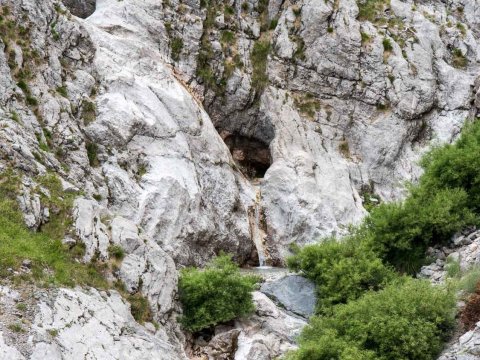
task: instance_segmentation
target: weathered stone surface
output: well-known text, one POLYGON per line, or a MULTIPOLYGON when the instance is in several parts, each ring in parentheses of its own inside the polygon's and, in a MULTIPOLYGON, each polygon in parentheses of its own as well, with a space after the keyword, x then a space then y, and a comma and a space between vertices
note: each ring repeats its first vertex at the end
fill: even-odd
POLYGON ((476 360, 480 359, 480 323, 477 323, 476 327, 472 330, 466 333, 459 338, 458 341, 451 346, 449 346, 447 350, 440 356, 438 360, 476 360))
POLYGON ((237 344, 240 331, 239 329, 234 329, 226 332, 221 333, 215 336, 208 344, 206 351, 206 353, 209 359, 227 360, 233 358, 237 349, 237 344))
POLYGON ((73 216, 75 220, 75 224, 76 234, 79 238, 86 246, 85 261, 89 261, 96 253, 105 259, 107 256, 107 251, 109 243, 108 231, 106 225, 102 223, 101 218, 102 218, 101 213, 102 209, 96 201, 78 198, 74 205, 73 216))
POLYGON ((69 9, 72 14, 81 18, 86 18, 92 14, 95 10, 95 8, 96 0, 62 0, 65 6, 69 9))
POLYGON ((315 285, 310 281, 298 275, 289 275, 271 282, 267 282, 262 285, 260 291, 276 302, 278 304, 287 311, 306 318, 312 315, 314 312, 316 302, 315 285))
MULTIPOLYGON (((12 17, 28 27, 27 52, 18 41, 11 41, 12 50, 0 41, 0 171, 12 166, 24 174, 25 190, 18 200, 27 224, 33 229, 48 221, 50 214, 42 205, 31 179, 50 170, 61 177, 66 191, 82 191, 74 205, 74 228, 67 243, 85 242, 85 262, 93 258, 108 259, 108 245, 119 244, 127 254, 115 276, 124 281, 129 292, 141 291, 149 298, 170 342, 179 350, 182 335, 175 322, 177 266, 202 265, 221 250, 233 253, 240 262, 249 262, 254 251, 249 211, 257 200, 265 237, 266 254, 274 263, 282 263, 291 243, 311 243, 326 235, 346 233, 347 224, 360 222, 366 212, 362 204, 368 192, 384 201, 403 197, 403 181, 416 179, 420 172, 417 160, 431 144, 454 141, 467 117, 476 116, 480 102, 478 74, 479 40, 478 7, 474 0, 412 3, 391 0, 384 25, 358 19, 359 7, 355 0, 303 0, 293 3, 271 0, 263 17, 256 1, 249 2, 250 11, 242 11, 242 3, 231 4, 234 13, 230 17, 222 6, 215 10, 212 29, 203 29, 207 12, 198 1, 98 0, 95 13, 84 20, 70 16, 63 6, 52 0, 0 0, 0 5, 8 5, 12 17), (260 88, 255 82, 258 65, 250 55, 258 42, 269 38, 271 45, 266 64, 267 82, 260 88), (257 191, 236 163, 255 160, 267 169, 257 191), (232 145, 233 158, 216 130, 261 145, 261 155, 232 145), (216 87, 208 86, 198 69, 199 50, 211 43, 212 58, 207 63, 216 87), (32 56, 36 57, 27 93, 20 88, 16 70, 32 56), (171 48, 174 40, 183 44, 175 61, 171 48), (234 42, 225 47, 225 31, 232 31, 234 42), (391 42, 391 50, 385 50, 384 38, 391 42)), ((261 294, 255 294, 260 308, 250 322, 239 322, 237 358, 271 358, 294 346, 285 334, 302 327, 261 294)), ((476 240, 458 239, 460 262, 477 262, 476 240)), ((65 0, 73 14, 86 18, 93 9, 91 0, 65 0)), ((50 343, 39 343, 36 353, 51 359, 70 351, 50 343)), ((441 282, 444 260, 449 254, 423 272, 441 282)), ((4 334, 5 351, 10 351, 9 337, 4 334)))
POLYGON ((178 345, 171 343, 165 329, 161 328, 153 332, 136 322, 130 312, 130 305, 115 291, 100 291, 93 289, 60 289, 54 290, 38 289, 31 286, 21 293, 6 287, 0 288, 0 301, 3 309, 9 312, 0 314, 0 359, 27 359, 34 360, 47 359, 51 360, 96 358, 97 359, 184 359, 185 357, 178 345), (19 323, 23 332, 14 331, 3 322, 10 321, 9 325, 19 323), (24 305, 25 309, 12 315, 12 309, 17 309, 19 304, 24 305), (19 313, 22 319, 18 320, 19 313))
POLYGON ((235 354, 235 360, 250 359, 255 360, 259 360, 275 358, 288 351, 296 348, 295 341, 301 330, 306 324, 306 322, 295 317, 290 316, 275 306, 275 304, 265 295, 259 292, 254 292, 254 300, 256 307, 256 314, 248 319, 236 321, 235 328, 241 329, 237 344, 237 350, 235 354))
POLYGON ((75 290, 60 289, 57 296, 47 302, 39 302, 39 309, 32 330, 35 334, 32 346, 32 357, 40 359, 47 354, 58 354, 58 357, 48 357, 54 359, 82 359, 86 357, 106 359, 178 359, 177 355, 165 335, 161 331, 153 335, 134 321, 128 306, 116 291, 102 292, 93 289, 87 290, 73 289, 75 290))
POLYGON ((131 1, 123 2, 104 0, 98 2, 96 12, 87 21, 85 25, 97 48, 95 64, 99 79, 106 89, 97 97, 98 111, 96 120, 84 130, 103 148, 124 149, 107 156, 102 168, 111 198, 110 210, 134 222, 141 227, 145 235, 154 240, 179 263, 203 263, 220 249, 232 252, 242 261, 250 255, 252 244, 250 238, 245 200, 242 188, 249 186, 231 167, 231 157, 204 110, 200 107, 188 89, 175 79, 174 72, 164 63, 165 58, 161 51, 156 50, 162 34, 162 14, 153 2, 146 2, 144 8, 131 1), (136 23, 125 23, 124 16, 125 11, 129 12, 136 23), (123 23, 128 29, 128 33, 120 26, 112 26, 123 23), (134 175, 143 169, 140 177, 134 175))
POLYGON ((25 360, 25 357, 15 348, 4 343, 3 335, 0 331, 0 359, 10 360, 25 360))
MULTIPOLYGON (((417 277, 429 279, 433 284, 444 284, 448 277, 448 264, 458 263, 461 272, 465 272, 474 267, 478 267, 480 263, 479 249, 480 243, 480 230, 472 229, 466 229, 462 232, 454 236, 449 246, 438 248, 432 248, 428 250, 432 257, 436 257, 436 261, 429 265, 422 267, 417 277)), ((472 330, 460 336, 456 335, 448 345, 438 360, 476 360, 480 359, 480 322, 477 326, 472 330)))
POLYGON ((466 229, 463 233, 458 234, 454 236, 450 245, 440 248, 433 248, 429 249, 430 255, 436 258, 435 262, 431 264, 422 267, 418 275, 420 277, 427 278, 436 283, 443 283, 447 276, 447 269, 448 263, 458 262, 460 270, 464 272, 473 267, 480 265, 480 254, 479 250, 480 244, 480 230, 470 230, 466 229))

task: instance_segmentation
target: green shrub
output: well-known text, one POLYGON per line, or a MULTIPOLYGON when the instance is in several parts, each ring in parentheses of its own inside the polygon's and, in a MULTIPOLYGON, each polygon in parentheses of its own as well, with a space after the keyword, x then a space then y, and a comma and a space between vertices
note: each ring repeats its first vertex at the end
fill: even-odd
POLYGON ((142 324, 146 322, 152 321, 153 317, 153 313, 152 313, 148 299, 139 293, 132 295, 127 295, 126 297, 128 302, 130 303, 132 315, 136 321, 142 324))
POLYGON ((18 123, 21 123, 21 121, 20 117, 16 111, 12 111, 10 114, 10 118, 14 121, 18 123))
POLYGON ((97 159, 98 151, 98 147, 95 143, 89 142, 86 143, 87 157, 88 157, 90 166, 91 166, 95 167, 99 165, 98 158, 97 159))
POLYGON ((190 331, 196 331, 252 313, 254 309, 251 293, 255 288, 258 279, 253 276, 240 275, 238 266, 232 262, 228 255, 220 255, 211 262, 205 269, 188 268, 182 269, 179 281, 179 294, 183 309, 183 315, 180 319, 181 324, 190 331))
POLYGON ((108 250, 109 256, 118 260, 122 260, 125 256, 125 252, 123 248, 119 245, 110 245, 108 248, 108 250))
POLYGON ((66 98, 68 98, 68 94, 67 87, 65 86, 60 86, 62 87, 58 87, 56 90, 60 95, 66 98))
POLYGON ((174 61, 178 61, 180 59, 180 55, 183 48, 184 44, 182 39, 178 37, 174 37, 171 41, 170 45, 171 47, 171 54, 172 58, 174 61))
POLYGON ((25 331, 20 323, 11 323, 13 324, 9 324, 8 327, 12 332, 20 333, 25 331))
POLYGON ((422 165, 425 171, 420 180, 420 186, 431 191, 437 191, 441 189, 463 188, 467 194, 467 203, 470 209, 473 209, 476 213, 480 213, 480 155, 480 122, 478 120, 470 124, 466 125, 460 137, 456 143, 434 149, 423 158, 422 165))
POLYGON ((411 194, 404 203, 383 203, 372 210, 370 215, 365 221, 369 234, 368 240, 374 250, 385 260, 396 267, 399 271, 413 273, 423 264, 427 247, 436 244, 447 243, 453 234, 466 226, 476 223, 476 216, 467 208, 468 194, 463 189, 447 189, 431 192, 422 187, 411 188, 411 194))
POLYGON ((16 306, 17 309, 21 311, 26 311, 27 309, 27 305, 24 303, 18 303, 16 306))
POLYGON ((393 47, 391 43, 390 39, 386 38, 384 38, 382 42, 384 48, 385 49, 383 50, 388 52, 393 50, 393 47))
POLYGON ((271 20, 269 26, 269 30, 275 30, 276 26, 277 28, 278 22, 278 20, 279 19, 275 18, 271 20))
POLYGON ((289 360, 376 360, 378 359, 373 351, 359 349, 354 343, 338 336, 338 333, 332 329, 326 329, 324 332, 313 340, 307 340, 303 341, 300 347, 297 351, 287 354, 286 359, 289 360))
POLYGON ((268 55, 270 51, 271 46, 269 40, 261 40, 254 43, 251 55, 251 60, 253 69, 252 78, 252 85, 257 91, 257 92, 261 93, 268 83, 267 66, 268 55))
POLYGON ((232 6, 226 5, 224 9, 224 14, 227 16, 231 16, 235 14, 235 10, 232 6))
POLYGON ((335 306, 331 314, 327 316, 312 318, 310 323, 303 331, 300 338, 300 350, 291 355, 291 359, 299 360, 366 359, 397 360, 434 360, 442 348, 442 343, 448 335, 454 324, 455 297, 452 293, 440 287, 434 287, 427 281, 406 278, 402 278, 378 292, 369 292, 359 299, 344 305, 335 306))
POLYGON ((232 32, 228 30, 224 30, 226 31, 222 31, 221 34, 220 41, 224 44, 228 44, 230 45, 234 43, 235 41, 235 34, 232 32))
POLYGON ((328 239, 316 244, 303 247, 299 252, 287 260, 288 266, 295 271, 302 271, 306 277, 312 280, 316 285, 318 303, 317 307, 320 312, 325 312, 333 305, 356 299, 369 290, 378 290, 395 277, 393 270, 385 266, 375 253, 364 246, 358 241, 359 234, 348 238, 341 242, 334 239, 328 239))
POLYGON ((367 42, 371 39, 369 35, 367 33, 363 32, 361 32, 361 40, 362 44, 368 43, 367 42))
POLYGON ((30 95, 27 95, 26 100, 27 104, 30 106, 38 106, 38 100, 34 97, 30 95))
POLYGON ((468 62, 467 58, 465 57, 460 49, 456 48, 452 50, 452 65, 456 68, 464 68, 467 66, 468 62))
POLYGON ((478 121, 466 126, 459 140, 454 145, 448 145, 434 149, 422 159, 421 164, 425 171, 421 177, 418 185, 410 187, 407 199, 401 203, 382 204, 371 210, 370 216, 366 218, 364 226, 369 232, 368 239, 374 250, 379 253, 382 258, 395 266, 398 270, 412 273, 418 270, 423 261, 426 248, 433 245, 447 243, 456 232, 469 225, 475 225, 479 223, 478 216, 480 209, 480 145, 480 123, 478 121))

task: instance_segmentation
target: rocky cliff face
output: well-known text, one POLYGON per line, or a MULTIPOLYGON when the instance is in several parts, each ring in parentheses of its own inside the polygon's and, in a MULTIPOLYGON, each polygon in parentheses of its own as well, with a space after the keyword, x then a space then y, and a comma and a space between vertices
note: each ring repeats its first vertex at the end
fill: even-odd
MULTIPOLYGON (((178 308, 175 300, 177 269, 185 265, 202 265, 221 250, 232 253, 241 264, 257 262, 257 251, 265 251, 268 264, 281 264, 290 243, 303 244, 334 233, 343 233, 347 225, 358 221, 366 214, 365 207, 402 196, 402 183, 418 176, 417 158, 432 143, 453 141, 466 118, 477 115, 478 25, 475 1, 429 2, 326 0, 221 2, 217 1, 104 0, 63 2, 31 0, 0 0, 2 23, 0 51, 0 169, 17 168, 24 174, 20 203, 28 226, 35 230, 47 222, 49 209, 42 206, 33 180, 36 175, 52 171, 62 178, 64 191, 82 190, 74 205, 73 233, 65 240, 85 243, 85 260, 108 257, 108 245, 119 244, 127 251, 117 275, 131 293, 141 292, 148 297, 162 331, 138 325, 129 316, 121 299, 92 290, 62 290, 41 295, 35 308, 28 346, 14 344, 4 328, 0 350, 14 358, 41 356, 50 352, 59 358, 122 358, 123 354, 137 358, 181 358, 183 337, 175 321, 178 308), (72 333, 62 312, 74 306, 79 314, 72 323, 83 323, 105 334, 105 342, 117 343, 107 355, 95 344, 83 343, 88 333, 72 333), (37 323, 50 323, 59 335, 46 339, 45 329, 38 329, 37 323), (252 237, 260 231, 264 246, 257 250, 252 237), (111 323, 95 326, 106 310, 111 323)), ((294 344, 289 333, 303 324, 279 310, 259 312, 254 324, 236 326, 242 334, 231 333, 239 359, 250 350, 259 359, 278 355, 294 344), (261 331, 268 332, 269 321, 285 317, 293 324, 265 342, 261 331), (275 342, 283 344, 280 349, 267 345, 275 342), (246 346, 258 343, 259 351, 246 346)))
POLYGON ((415 179, 419 172, 415 162, 430 142, 452 141, 466 118, 476 114, 475 104, 477 69, 478 29, 473 15, 475 6, 467 1, 444 3, 433 2, 371 1, 253 1, 245 3, 209 1, 202 5, 174 2, 164 5, 171 45, 182 40, 181 52, 174 46, 171 55, 178 72, 199 92, 216 128, 225 137, 247 138, 267 146, 272 156, 261 187, 269 244, 283 256, 287 244, 311 242, 323 235, 342 232, 345 225, 357 222, 365 213, 363 205, 379 200, 389 200, 401 197, 403 181, 415 179))

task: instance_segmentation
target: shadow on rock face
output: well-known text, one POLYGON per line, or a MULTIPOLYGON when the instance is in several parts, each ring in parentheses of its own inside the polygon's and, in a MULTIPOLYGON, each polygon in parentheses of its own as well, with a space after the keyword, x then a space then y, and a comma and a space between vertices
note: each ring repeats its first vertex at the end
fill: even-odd
POLYGON ((65 6, 69 9, 72 14, 78 17, 82 18, 86 18, 90 16, 95 11, 96 7, 96 0, 62 0, 65 6))
POLYGON ((269 145, 260 140, 243 136, 242 135, 226 133, 221 131, 221 135, 230 151, 235 161, 239 166, 244 174, 250 178, 263 178, 271 163, 271 157, 269 149, 269 145))

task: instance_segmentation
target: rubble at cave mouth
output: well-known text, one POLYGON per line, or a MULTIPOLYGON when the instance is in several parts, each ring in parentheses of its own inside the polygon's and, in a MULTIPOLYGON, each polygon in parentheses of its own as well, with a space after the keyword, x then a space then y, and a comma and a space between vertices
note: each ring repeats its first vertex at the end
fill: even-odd
POLYGON ((263 178, 265 174, 272 162, 271 156, 268 144, 261 140, 254 138, 232 133, 220 132, 221 135, 225 143, 229 149, 236 164, 239 167, 243 174, 252 179, 257 178, 263 178))

